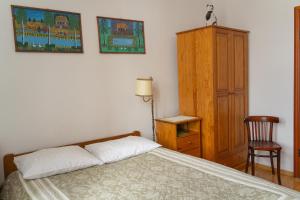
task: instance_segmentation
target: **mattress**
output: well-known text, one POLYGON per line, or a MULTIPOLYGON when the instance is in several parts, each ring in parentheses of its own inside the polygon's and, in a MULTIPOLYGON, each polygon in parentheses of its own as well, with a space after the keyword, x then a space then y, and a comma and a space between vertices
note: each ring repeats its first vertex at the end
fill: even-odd
POLYGON ((186 200, 203 199, 225 199, 236 200, 241 199, 245 200, 252 199, 281 200, 300 199, 300 193, 286 188, 226 167, 212 162, 186 155, 162 148, 131 158, 113 163, 100 166, 96 166, 68 173, 35 180, 24 180, 19 172, 15 172, 9 175, 4 185, 1 195, 1 199, 6 200, 75 200, 126 199, 130 200, 153 199, 162 199, 171 200, 182 199, 186 200))

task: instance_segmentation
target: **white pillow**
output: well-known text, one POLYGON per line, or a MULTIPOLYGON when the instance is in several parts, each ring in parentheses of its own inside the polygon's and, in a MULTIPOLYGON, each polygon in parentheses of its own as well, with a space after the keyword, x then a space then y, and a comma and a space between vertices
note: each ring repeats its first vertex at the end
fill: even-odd
POLYGON ((14 163, 16 164, 17 168, 22 174, 24 179, 35 179, 49 176, 73 171, 93 166, 98 164, 104 164, 102 162, 88 152, 82 148, 78 146, 65 146, 67 147, 52 148, 40 150, 29 154, 18 156, 14 158, 14 163))
POLYGON ((129 136, 124 138, 103 142, 98 143, 85 146, 86 151, 87 150, 99 159, 105 163, 109 163, 117 161, 134 156, 151 151, 152 150, 161 146, 161 145, 158 144, 152 141, 142 137, 136 136, 129 136))

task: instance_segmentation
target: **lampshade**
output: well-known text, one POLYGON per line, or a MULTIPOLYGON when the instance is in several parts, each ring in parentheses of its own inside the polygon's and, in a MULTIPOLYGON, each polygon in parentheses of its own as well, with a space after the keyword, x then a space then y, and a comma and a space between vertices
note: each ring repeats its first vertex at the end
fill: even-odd
POLYGON ((134 93, 138 96, 152 96, 152 81, 153 81, 152 77, 151 77, 147 79, 143 78, 137 78, 136 83, 136 93, 134 93))

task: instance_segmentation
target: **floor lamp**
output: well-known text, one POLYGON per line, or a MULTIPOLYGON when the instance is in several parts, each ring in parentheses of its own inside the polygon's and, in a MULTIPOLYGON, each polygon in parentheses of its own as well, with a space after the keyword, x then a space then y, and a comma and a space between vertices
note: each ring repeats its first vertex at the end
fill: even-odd
POLYGON ((135 91, 136 96, 138 96, 142 97, 143 101, 146 102, 150 102, 151 104, 152 122, 153 140, 154 141, 156 140, 155 133, 154 116, 154 101, 152 88, 152 84, 153 80, 151 76, 150 78, 137 78, 136 81, 136 93, 135 91))

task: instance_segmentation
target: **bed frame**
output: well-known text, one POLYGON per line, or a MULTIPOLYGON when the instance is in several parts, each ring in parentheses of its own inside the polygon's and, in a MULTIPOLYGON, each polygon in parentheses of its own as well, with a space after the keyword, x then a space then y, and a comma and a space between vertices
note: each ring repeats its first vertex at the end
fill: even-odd
MULTIPOLYGON (((139 131, 132 131, 134 132, 119 135, 111 137, 98 139, 94 140, 77 143, 72 144, 62 145, 63 146, 77 145, 83 148, 87 145, 112 140, 118 139, 129 136, 139 136, 141 135, 139 131)), ((17 169, 14 163, 14 157, 31 153, 32 152, 25 152, 27 153, 15 154, 8 154, 4 156, 3 161, 4 173, 6 179, 8 175, 17 170, 17 169)))

